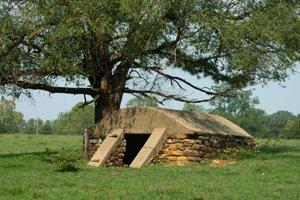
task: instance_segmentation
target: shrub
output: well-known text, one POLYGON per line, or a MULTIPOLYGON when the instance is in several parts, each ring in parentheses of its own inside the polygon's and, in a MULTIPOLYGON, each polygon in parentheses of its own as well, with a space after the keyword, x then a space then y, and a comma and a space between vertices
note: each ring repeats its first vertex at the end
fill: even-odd
POLYGON ((78 164, 82 157, 81 153, 76 150, 67 150, 63 148, 62 151, 59 152, 51 156, 52 163, 59 167, 61 171, 74 171, 78 169, 78 164))
POLYGON ((44 153, 43 151, 43 155, 41 159, 41 160, 48 163, 52 163, 53 162, 52 160, 52 156, 56 153, 58 153, 54 151, 49 149, 50 148, 45 148, 44 153))

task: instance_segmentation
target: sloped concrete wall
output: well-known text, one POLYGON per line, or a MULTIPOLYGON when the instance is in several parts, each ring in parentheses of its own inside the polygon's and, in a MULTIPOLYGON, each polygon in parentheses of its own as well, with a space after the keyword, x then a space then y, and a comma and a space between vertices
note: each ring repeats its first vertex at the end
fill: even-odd
POLYGON ((198 133, 215 135, 213 134, 231 135, 247 137, 252 137, 247 132, 238 126, 222 117, 204 113, 180 111, 167 109, 143 107, 144 108, 128 108, 117 111, 111 115, 106 117, 99 123, 94 125, 89 131, 90 135, 94 138, 105 137, 106 134, 115 129, 120 128, 124 129, 125 133, 132 134, 151 133, 156 128, 166 128, 166 134, 178 138, 182 138, 186 136, 184 135, 198 133))

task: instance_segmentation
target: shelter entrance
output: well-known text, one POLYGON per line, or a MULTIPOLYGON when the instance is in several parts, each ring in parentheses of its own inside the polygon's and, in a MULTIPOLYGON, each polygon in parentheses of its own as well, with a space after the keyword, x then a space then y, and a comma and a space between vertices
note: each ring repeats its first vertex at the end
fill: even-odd
POLYGON ((115 162, 121 163, 130 167, 137 168, 141 167, 150 163, 154 157, 163 147, 163 143, 166 137, 166 128, 154 128, 152 132, 147 134, 125 133, 123 128, 119 128, 113 130, 108 134, 90 160, 89 165, 98 167, 115 162), (116 153, 117 157, 110 157, 119 149, 122 153, 116 153), (120 146, 125 139, 125 146, 120 146), (106 163, 109 161, 110 163, 106 163), (109 159, 112 158, 112 160, 109 159))
POLYGON ((125 133, 124 138, 126 142, 126 147, 123 160, 124 164, 129 166, 136 157, 140 151, 143 147, 150 136, 150 134, 126 134, 125 133))

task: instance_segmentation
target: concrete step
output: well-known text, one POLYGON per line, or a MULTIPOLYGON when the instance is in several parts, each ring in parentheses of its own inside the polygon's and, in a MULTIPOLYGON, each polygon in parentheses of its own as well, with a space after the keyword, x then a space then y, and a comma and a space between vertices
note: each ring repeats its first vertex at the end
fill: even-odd
POLYGON ((117 146, 121 143, 123 138, 124 138, 124 129, 116 129, 109 133, 100 146, 93 156, 88 164, 88 165, 93 166, 100 167, 98 166, 103 166, 117 146))
POLYGON ((146 165, 150 163, 154 157, 162 148, 164 142, 166 138, 166 128, 155 128, 148 139, 145 144, 139 152, 138 154, 130 165, 130 167, 135 168, 139 168, 146 165))

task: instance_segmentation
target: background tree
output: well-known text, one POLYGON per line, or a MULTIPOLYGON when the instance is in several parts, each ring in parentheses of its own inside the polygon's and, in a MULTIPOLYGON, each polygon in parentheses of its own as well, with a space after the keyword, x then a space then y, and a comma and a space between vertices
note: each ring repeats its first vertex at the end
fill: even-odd
POLYGON ((23 132, 26 134, 32 134, 36 133, 35 119, 30 119, 26 122, 23 132))
POLYGON ((289 122, 296 118, 296 117, 293 113, 286 111, 277 111, 277 112, 272 114, 267 117, 266 124, 272 133, 273 134, 276 136, 278 136, 282 130, 287 124, 289 122))
MULTIPOLYGON (((269 128, 266 125, 267 114, 263 110, 254 108, 259 104, 259 100, 257 97, 253 97, 251 90, 244 90, 236 89, 230 91, 229 96, 225 97, 218 97, 211 101, 209 103, 211 107, 210 112, 211 113, 220 115, 234 122, 243 128, 247 131, 254 136, 263 137, 269 137, 271 133, 269 128)), ((231 86, 223 84, 215 88, 217 91, 221 91, 226 90, 231 86)))
POLYGON ((42 119, 38 118, 36 119, 29 119, 25 124, 25 126, 23 132, 26 134, 40 134, 41 132, 42 126, 43 128, 43 123, 44 123, 42 119))
POLYGON ((266 112, 263 110, 254 108, 250 108, 241 113, 241 115, 236 116, 233 121, 236 123, 252 135, 256 137, 265 138, 270 138, 274 137, 274 135, 266 124, 267 116, 266 112))
POLYGON ((21 131, 24 125, 25 120, 24 122, 23 114, 14 110, 16 109, 14 101, 2 99, 1 101, 0 99, 0 133, 17 133, 21 131))
POLYGON ((300 139, 300 117, 297 117, 297 118, 287 123, 281 132, 281 134, 280 134, 282 138, 293 139, 300 139))
POLYGON ((191 111, 202 112, 206 112, 206 110, 203 106, 193 103, 185 103, 182 109, 184 111, 191 111))
POLYGON ((48 134, 46 135, 52 134, 52 124, 50 120, 46 120, 43 124, 42 128, 41 129, 41 134, 48 134))
POLYGON ((0 80, 1 94, 18 96, 22 93, 29 94, 29 90, 43 90, 53 93, 82 94, 91 96, 95 105, 95 122, 99 121, 104 115, 120 108, 121 101, 124 93, 137 94, 145 96, 155 96, 161 102, 172 99, 180 101, 196 103, 207 101, 221 94, 211 88, 203 87, 192 83, 182 77, 172 75, 168 72, 178 69, 200 78, 206 77, 218 83, 225 82, 234 87, 242 87, 272 80, 277 81, 285 80, 288 71, 293 69, 293 63, 299 60, 300 32, 299 13, 299 1, 288 1, 270 0, 260 1, 244 0, 240 1, 156 0, 152 1, 146 0, 106 0, 72 1, 50 0, 41 1, 31 0, 21 1, 1 0, 0 5, 0 80), (185 91, 188 87, 208 97, 204 99, 191 100, 185 91))
POLYGON ((84 129, 90 127, 93 123, 93 119, 94 107, 90 105, 86 106, 82 109, 83 103, 77 103, 70 111, 63 113, 59 114, 58 118, 52 122, 52 133, 55 134, 63 134, 63 135, 67 134, 78 135, 82 134, 84 129))
MULTIPOLYGON (((225 116, 230 119, 240 116, 247 110, 254 107, 259 104, 259 100, 257 97, 253 97, 252 95, 252 91, 250 90, 235 89, 228 92, 228 96, 221 96, 216 98, 209 102, 209 104, 211 107, 210 112, 213 113, 219 114, 225 116)), ((222 84, 214 88, 220 93, 224 91, 228 91, 231 86, 227 84, 222 84)))
POLYGON ((126 107, 158 107, 158 104, 156 98, 152 97, 148 97, 138 96, 130 100, 126 103, 126 107))

